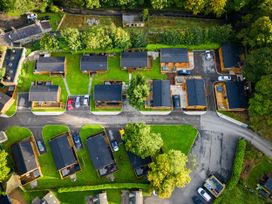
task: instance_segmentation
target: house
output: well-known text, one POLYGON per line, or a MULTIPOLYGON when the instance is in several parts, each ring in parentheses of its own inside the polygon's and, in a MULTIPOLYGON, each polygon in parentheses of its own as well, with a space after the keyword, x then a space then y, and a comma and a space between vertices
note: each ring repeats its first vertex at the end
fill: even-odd
POLYGON ((217 106, 217 109, 223 111, 243 111, 247 109, 248 104, 246 91, 245 91, 243 82, 239 81, 227 81, 223 82, 217 82, 215 85, 215 94, 217 106))
POLYGON ((53 157, 57 171, 59 171, 60 175, 62 179, 68 176, 70 176, 74 174, 81 169, 74 149, 72 138, 69 132, 66 133, 61 135, 54 138, 49 141, 49 143, 53 156, 53 157))
POLYGON ((4 33, 5 34, 0 35, 0 44, 9 46, 13 46, 15 44, 23 45, 40 39, 44 34, 49 32, 52 30, 49 21, 44 20, 46 21, 37 21, 33 24, 25 26, 21 28, 16 28, 18 29, 13 28, 12 31, 4 33))
POLYGON ((94 88, 94 95, 95 107, 118 108, 121 108, 122 106, 122 86, 121 84, 107 85, 103 84, 105 85, 95 85, 94 88))
POLYGON ((151 93, 149 97, 146 101, 146 108, 161 109, 169 108, 170 109, 172 107, 171 98, 170 84, 170 80, 153 80, 152 83, 152 89, 151 93))
POLYGON ((107 138, 103 132, 102 132, 95 135, 87 138, 86 143, 90 158, 91 158, 93 164, 99 175, 100 176, 104 176, 114 172, 118 169, 115 162, 113 156, 111 149, 109 145, 109 142, 107 138))
POLYGON ((6 86, 10 86, 17 85, 20 73, 22 68, 23 62, 25 58, 26 50, 25 48, 8 48, 6 51, 4 59, 2 66, 0 69, 5 69, 5 73, 1 81, 2 84, 6 86))
POLYGON ((5 114, 11 107, 15 102, 16 95, 16 91, 6 92, 4 92, 0 87, 0 114, 5 114))
POLYGON ((150 69, 151 67, 151 63, 152 57, 148 57, 146 50, 141 52, 125 52, 121 53, 121 55, 120 64, 122 68, 128 70, 145 69, 150 69))
POLYGON ((32 103, 32 108, 33 110, 46 109, 51 110, 49 109, 64 108, 64 104, 60 101, 61 95, 61 88, 57 85, 35 85, 35 84, 31 86, 29 93, 29 101, 33 102, 32 103))
POLYGON ((108 69, 108 56, 104 55, 91 55, 85 56, 85 55, 81 57, 80 64, 80 68, 81 72, 90 74, 97 73, 106 72, 108 69))
POLYGON ((138 14, 122 14, 122 19, 123 27, 144 27, 144 21, 142 16, 138 14))
POLYGON ((36 65, 36 69, 34 70, 34 74, 38 74, 53 75, 65 75, 66 71, 66 61, 65 57, 41 57, 37 60, 36 65))
POLYGON ((101 192, 103 193, 95 194, 97 195, 87 197, 87 199, 86 204, 108 204, 107 193, 105 192, 101 192))
POLYGON ((40 166, 38 160, 38 151, 33 135, 32 137, 12 145, 11 149, 15 165, 15 171, 18 175, 20 178, 21 184, 24 185, 37 179, 42 176, 42 174, 40 166))
POLYGON ((218 63, 219 72, 221 72, 231 74, 237 74, 241 73, 241 59, 242 57, 239 46, 238 45, 234 43, 229 42, 227 43, 223 43, 221 47, 217 50, 216 51, 216 57, 219 64, 218 63))
POLYGON ((186 110, 205 110, 207 107, 206 97, 205 90, 205 83, 203 79, 199 78, 189 78, 185 80, 186 86, 186 110))
POLYGON ((53 192, 49 191, 41 200, 39 197, 34 198, 31 203, 32 204, 59 204, 61 203, 58 199, 53 192))
POLYGON ((144 159, 143 159, 140 157, 131 152, 127 152, 128 154, 129 159, 132 166, 136 175, 136 176, 140 177, 141 176, 147 175, 148 167, 148 165, 152 162, 151 157, 147 157, 144 159))
POLYGON ((182 48, 162 48, 164 49, 160 49, 160 62, 161 72, 164 73, 174 73, 178 70, 183 69, 188 69, 190 66, 189 57, 189 53, 188 49, 182 48))

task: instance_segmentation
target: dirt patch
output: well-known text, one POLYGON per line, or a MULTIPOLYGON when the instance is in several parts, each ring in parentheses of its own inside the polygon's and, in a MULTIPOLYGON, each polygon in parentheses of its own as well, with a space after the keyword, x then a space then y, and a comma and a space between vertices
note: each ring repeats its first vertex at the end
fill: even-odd
POLYGON ((24 26, 28 24, 27 20, 25 16, 15 17, 8 16, 5 14, 0 13, 0 29, 5 30, 3 31, 7 31, 11 30, 11 27, 15 27, 16 28, 24 26))

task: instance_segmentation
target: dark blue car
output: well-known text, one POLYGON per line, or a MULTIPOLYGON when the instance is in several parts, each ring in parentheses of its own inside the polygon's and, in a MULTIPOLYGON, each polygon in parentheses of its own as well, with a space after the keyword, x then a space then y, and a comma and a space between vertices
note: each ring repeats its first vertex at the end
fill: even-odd
POLYGON ((82 145, 80 137, 78 133, 73 133, 72 135, 73 139, 76 149, 81 149, 82 147, 82 145))

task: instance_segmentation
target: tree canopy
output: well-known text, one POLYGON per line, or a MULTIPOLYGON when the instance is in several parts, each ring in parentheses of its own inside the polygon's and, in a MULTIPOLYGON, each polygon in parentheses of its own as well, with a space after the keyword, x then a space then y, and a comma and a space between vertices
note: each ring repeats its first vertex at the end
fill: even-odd
POLYGON ((57 35, 51 35, 47 34, 42 37, 43 38, 39 41, 40 45, 40 47, 43 51, 44 50, 53 52, 58 50, 59 48, 59 42, 56 36, 57 35))
POLYGON ((151 128, 150 126, 143 123, 130 123, 126 125, 125 130, 124 138, 125 144, 126 149, 131 152, 141 157, 141 158, 145 158, 149 156, 153 156, 160 150, 163 145, 163 141, 160 135, 160 134, 151 132, 151 128))
POLYGON ((4 181, 7 177, 10 171, 10 169, 7 164, 7 159, 8 153, 3 150, 1 150, 0 153, 0 183, 4 181))
POLYGON ((169 152, 161 154, 157 156, 154 162, 149 165, 150 169, 148 173, 148 179, 150 182, 153 189, 155 190, 159 197, 164 198, 169 198, 171 195, 175 187, 183 188, 187 184, 190 182, 190 170, 186 166, 187 160, 188 160, 186 155, 177 150, 170 150, 169 152))

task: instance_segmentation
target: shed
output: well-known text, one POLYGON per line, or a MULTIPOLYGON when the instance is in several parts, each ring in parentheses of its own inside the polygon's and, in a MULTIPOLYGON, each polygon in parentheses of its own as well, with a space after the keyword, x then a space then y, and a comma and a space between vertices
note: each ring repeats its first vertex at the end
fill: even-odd
POLYGON ((188 49, 184 48, 164 48, 160 49, 160 62, 163 63, 188 63, 189 61, 188 49))
POLYGON ((36 67, 36 72, 41 72, 58 73, 64 73, 65 69, 65 57, 41 57, 37 60, 36 67))
POLYGON ((206 103, 205 89, 204 80, 202 79, 186 79, 187 98, 188 102, 188 106, 204 106, 208 105, 206 103))
POLYGON ((91 73, 102 71, 107 71, 108 69, 108 57, 104 55, 90 55, 88 56, 83 56, 81 57, 80 66, 80 70, 83 72, 93 72, 91 73))
POLYGON ((248 104, 247 97, 245 92, 243 83, 241 82, 230 81, 226 81, 226 87, 227 95, 228 99, 229 109, 246 108, 247 108, 248 104))
POLYGON ((171 105, 171 101, 170 84, 170 80, 154 80, 153 83, 152 87, 153 86, 152 90, 153 94, 153 102, 152 106, 155 107, 170 107, 171 105))
POLYGON ((59 101, 59 95, 60 87, 57 85, 32 85, 29 92, 29 101, 38 101, 42 102, 47 101, 59 101))
POLYGON ((97 101, 122 101, 122 85, 95 85, 94 90, 94 100, 97 101))
POLYGON ((121 63, 120 61, 121 67, 126 68, 144 68, 148 66, 148 59, 147 52, 145 51, 143 52, 123 52, 121 55, 121 63))
POLYGON ((224 68, 228 68, 239 67, 240 57, 240 49, 238 45, 234 43, 229 42, 227 43, 223 43, 221 47, 222 51, 223 62, 224 64, 224 68))

